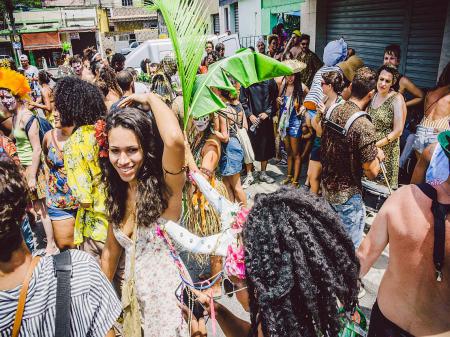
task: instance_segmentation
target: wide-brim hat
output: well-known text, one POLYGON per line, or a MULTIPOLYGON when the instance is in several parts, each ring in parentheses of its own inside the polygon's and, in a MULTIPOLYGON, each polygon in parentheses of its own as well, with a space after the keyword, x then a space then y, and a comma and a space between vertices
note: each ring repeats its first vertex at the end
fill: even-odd
POLYGON ((306 67, 307 66, 306 63, 300 61, 295 59, 288 59, 290 60, 286 60, 282 61, 282 63, 290 67, 292 70, 294 74, 303 71, 306 67))
POLYGON ((438 142, 445 152, 445 153, 450 160, 450 130, 440 132, 437 138, 438 142))
POLYGON ((345 61, 342 62, 336 65, 342 70, 342 72, 346 79, 351 82, 353 79, 356 73, 356 71, 364 66, 364 63, 362 59, 357 56, 353 55, 345 61))

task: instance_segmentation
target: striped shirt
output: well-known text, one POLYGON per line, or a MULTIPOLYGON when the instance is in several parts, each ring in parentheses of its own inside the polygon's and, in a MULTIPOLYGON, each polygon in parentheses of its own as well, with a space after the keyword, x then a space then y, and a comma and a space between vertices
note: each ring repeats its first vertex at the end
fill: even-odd
POLYGON ((304 100, 304 105, 307 109, 312 110, 316 110, 317 104, 322 101, 323 96, 322 85, 321 87, 322 79, 322 75, 328 72, 333 71, 340 71, 340 68, 336 66, 323 66, 318 70, 314 76, 311 87, 309 91, 304 100))
MULTIPOLYGON (((80 251, 71 250, 73 271, 71 282, 71 322, 70 337, 104 337, 111 328, 121 312, 121 305, 112 286, 100 269, 98 265, 90 255, 80 251)), ((43 257, 35 269, 29 285, 23 318, 19 337, 55 337, 55 314, 57 278, 55 277, 52 257, 43 257)), ((10 337, 17 307, 21 285, 11 290, 0 291, 0 337, 10 337)))

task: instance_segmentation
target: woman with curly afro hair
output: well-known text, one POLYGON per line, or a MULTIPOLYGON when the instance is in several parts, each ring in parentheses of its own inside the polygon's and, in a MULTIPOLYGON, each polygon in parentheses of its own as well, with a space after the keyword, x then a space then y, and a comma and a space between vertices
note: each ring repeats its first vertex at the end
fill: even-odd
POLYGON ((92 84, 75 77, 65 77, 58 82, 55 92, 55 106, 59 114, 61 125, 74 125, 74 132, 65 143, 63 148, 64 164, 67 175, 67 182, 79 204, 79 208, 76 217, 73 243, 99 260, 106 237, 108 224, 105 203, 106 198, 105 187, 102 181, 99 160, 100 149, 95 137, 96 130, 94 125, 98 120, 102 120, 106 114, 106 107, 104 103, 102 94, 96 86, 92 84))
MULTIPOLYGON (((237 297, 246 311, 250 312, 251 324, 239 319, 221 304, 215 302, 215 314, 218 322, 227 337, 282 337, 337 336, 341 327, 338 315, 338 303, 342 304, 347 311, 351 311, 357 303, 359 265, 351 239, 347 235, 339 218, 323 198, 317 196, 306 190, 283 187, 277 191, 267 194, 258 194, 255 199, 255 203, 248 216, 242 232, 245 257, 246 279, 241 280, 233 276, 229 278, 233 283, 237 297)), ((196 293, 203 305, 209 310, 210 299, 204 294, 196 293)))

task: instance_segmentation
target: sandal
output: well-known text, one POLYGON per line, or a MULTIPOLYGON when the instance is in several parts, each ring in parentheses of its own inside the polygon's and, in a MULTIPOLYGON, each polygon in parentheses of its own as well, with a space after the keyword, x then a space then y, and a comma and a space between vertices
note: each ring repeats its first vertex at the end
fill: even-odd
POLYGON ((292 183, 292 177, 291 175, 287 175, 287 177, 280 183, 283 185, 290 185, 288 184, 292 183))
POLYGON ((291 183, 294 188, 298 188, 300 186, 298 181, 293 181, 292 179, 291 183))

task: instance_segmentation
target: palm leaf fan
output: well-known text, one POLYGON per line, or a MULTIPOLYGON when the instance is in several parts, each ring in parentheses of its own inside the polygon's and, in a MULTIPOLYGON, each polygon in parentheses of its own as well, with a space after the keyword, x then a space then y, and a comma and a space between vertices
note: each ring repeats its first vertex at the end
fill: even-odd
POLYGON ((185 127, 187 123, 189 107, 196 75, 204 51, 203 47, 207 39, 206 33, 208 30, 208 0, 151 0, 149 9, 152 10, 156 9, 160 11, 164 19, 170 37, 172 41, 173 46, 183 93, 184 119, 185 127))
POLYGON ((293 72, 293 68, 261 53, 253 52, 249 49, 242 49, 235 54, 219 61, 210 66, 207 74, 198 75, 196 79, 190 109, 190 115, 195 119, 227 107, 224 103, 214 92, 213 88, 229 91, 233 94, 237 93, 229 78, 231 76, 243 86, 246 88, 253 84, 277 77, 291 75, 293 72))

